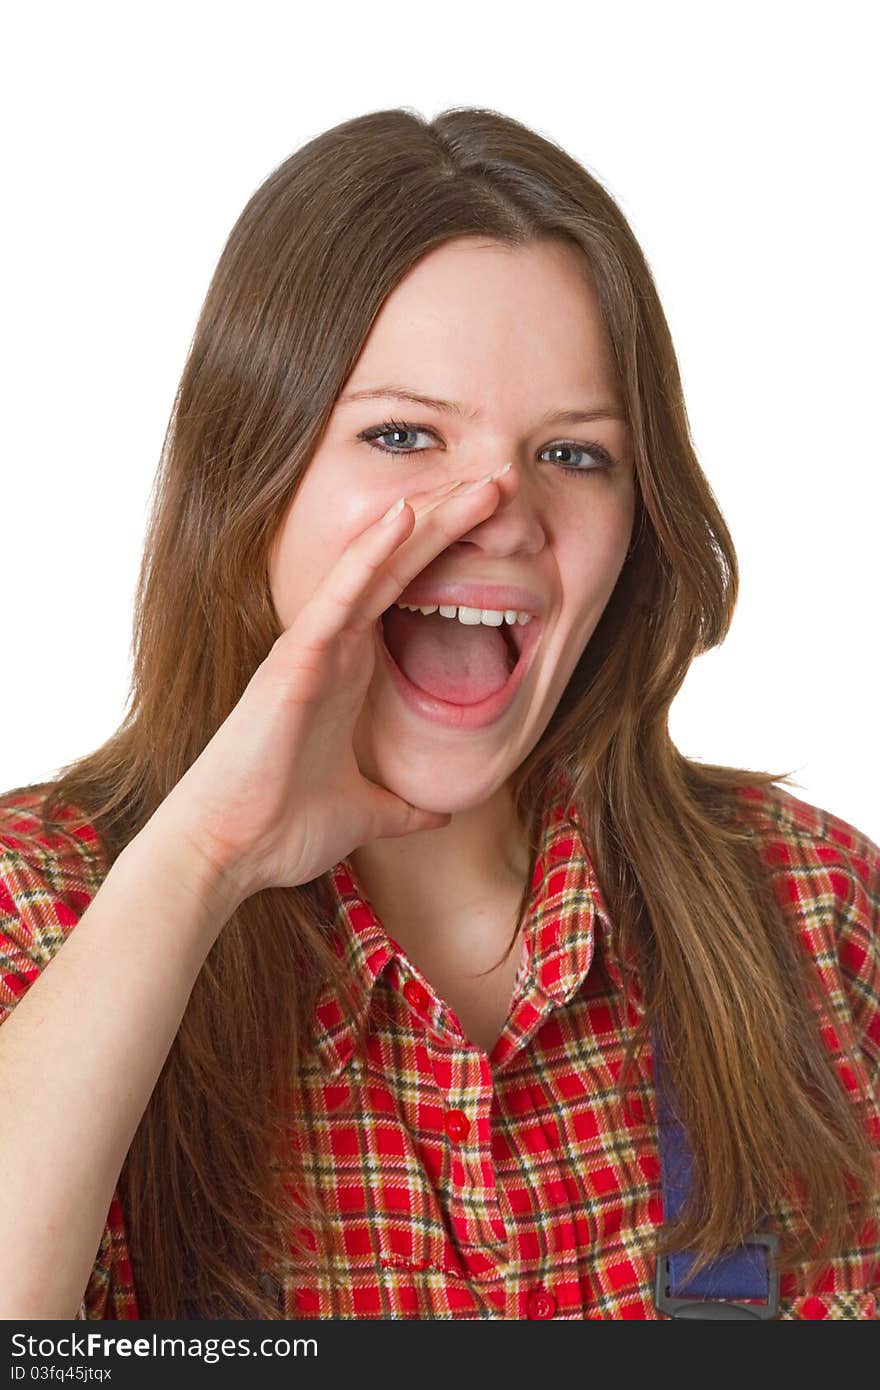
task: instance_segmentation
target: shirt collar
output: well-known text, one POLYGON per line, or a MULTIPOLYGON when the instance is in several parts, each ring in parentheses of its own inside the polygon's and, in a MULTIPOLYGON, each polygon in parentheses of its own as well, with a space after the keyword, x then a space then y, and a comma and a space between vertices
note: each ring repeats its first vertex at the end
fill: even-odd
MULTIPOLYGON (((587 846, 582 821, 576 804, 565 796, 566 784, 561 782, 546 805, 542 817, 524 933, 531 981, 551 1006, 562 1006, 578 991, 590 969, 598 939, 602 963, 616 989, 624 987, 614 940, 614 931, 587 846)), ((376 984, 391 962, 397 959, 401 984, 411 978, 424 988, 431 987, 388 934, 371 905, 348 857, 329 871, 333 917, 330 930, 332 946, 345 963, 356 1009, 352 1013, 329 984, 316 1002, 313 1041, 323 1070, 331 1080, 339 1076, 353 1054, 357 1032, 366 1022, 376 984)))

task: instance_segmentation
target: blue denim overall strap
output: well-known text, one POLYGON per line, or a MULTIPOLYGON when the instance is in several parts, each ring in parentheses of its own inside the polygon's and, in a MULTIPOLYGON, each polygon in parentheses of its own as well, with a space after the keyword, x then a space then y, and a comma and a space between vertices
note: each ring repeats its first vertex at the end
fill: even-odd
MULTIPOLYGON (((659 1310, 677 1319, 775 1319, 778 1315, 778 1272, 771 1267, 770 1256, 778 1252, 780 1239, 777 1234, 755 1232, 742 1246, 719 1258, 691 1280, 686 1279, 695 1257, 690 1251, 675 1252, 657 1261, 654 1302, 659 1310), (744 1299, 764 1300, 762 1304, 745 1305, 736 1301, 744 1299)), ((678 1214, 686 1201, 693 1175, 693 1158, 683 1125, 676 1113, 669 1086, 665 1083, 656 1030, 653 1035, 654 1047, 654 1069, 664 1214, 667 1223, 678 1214)))

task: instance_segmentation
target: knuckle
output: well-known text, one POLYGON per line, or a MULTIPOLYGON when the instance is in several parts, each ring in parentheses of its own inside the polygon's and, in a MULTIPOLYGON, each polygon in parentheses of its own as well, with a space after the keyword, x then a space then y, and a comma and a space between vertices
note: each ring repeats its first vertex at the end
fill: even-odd
POLYGON ((376 559, 372 554, 368 553, 363 558, 362 562, 365 569, 372 575, 380 572, 383 567, 383 561, 376 559))
POLYGON ((347 615, 351 612, 352 606, 352 598, 348 593, 335 587, 331 586, 325 595, 325 601, 334 608, 341 611, 343 615, 347 615))
POLYGON ((386 567, 388 576, 397 588, 397 592, 402 592, 408 582, 407 574, 401 574, 397 568, 392 563, 386 567))

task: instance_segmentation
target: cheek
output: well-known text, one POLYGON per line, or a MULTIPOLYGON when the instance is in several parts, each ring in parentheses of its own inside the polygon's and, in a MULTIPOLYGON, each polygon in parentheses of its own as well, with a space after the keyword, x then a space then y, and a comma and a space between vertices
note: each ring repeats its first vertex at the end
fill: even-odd
POLYGON ((563 600, 563 620, 570 640, 577 644, 587 641, 615 587, 626 559, 632 532, 632 513, 622 508, 610 510, 601 518, 595 516, 567 529, 559 538, 557 552, 563 600))
POLYGON ((555 545, 558 566, 564 593, 570 600, 573 595, 583 595, 585 599, 613 586, 627 555, 633 528, 633 508, 623 505, 596 509, 584 513, 573 509, 556 530, 555 545))
POLYGON ((347 547, 369 524, 375 510, 363 497, 346 497, 342 488, 331 489, 307 486, 307 478, 289 507, 270 554, 268 567, 270 590, 277 614, 284 628, 289 627, 304 604, 312 595, 347 547))

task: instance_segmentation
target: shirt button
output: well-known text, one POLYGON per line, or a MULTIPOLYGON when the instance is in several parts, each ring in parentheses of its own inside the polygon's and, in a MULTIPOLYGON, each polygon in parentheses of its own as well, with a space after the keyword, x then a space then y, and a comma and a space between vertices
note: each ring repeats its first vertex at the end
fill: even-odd
POLYGON ((557 1306, 557 1301, 553 1295, 543 1290, 538 1289, 531 1292, 528 1299, 528 1319, 548 1319, 553 1317, 557 1306))
POLYGON ((427 1009, 429 1002, 429 996, 423 986, 413 979, 409 979, 403 986, 403 996, 416 1011, 423 1012, 427 1009))
POLYGON ((447 1111, 444 1120, 444 1126, 447 1134, 453 1141, 460 1141, 465 1139, 470 1129, 470 1122, 462 1110, 452 1109, 447 1111))

